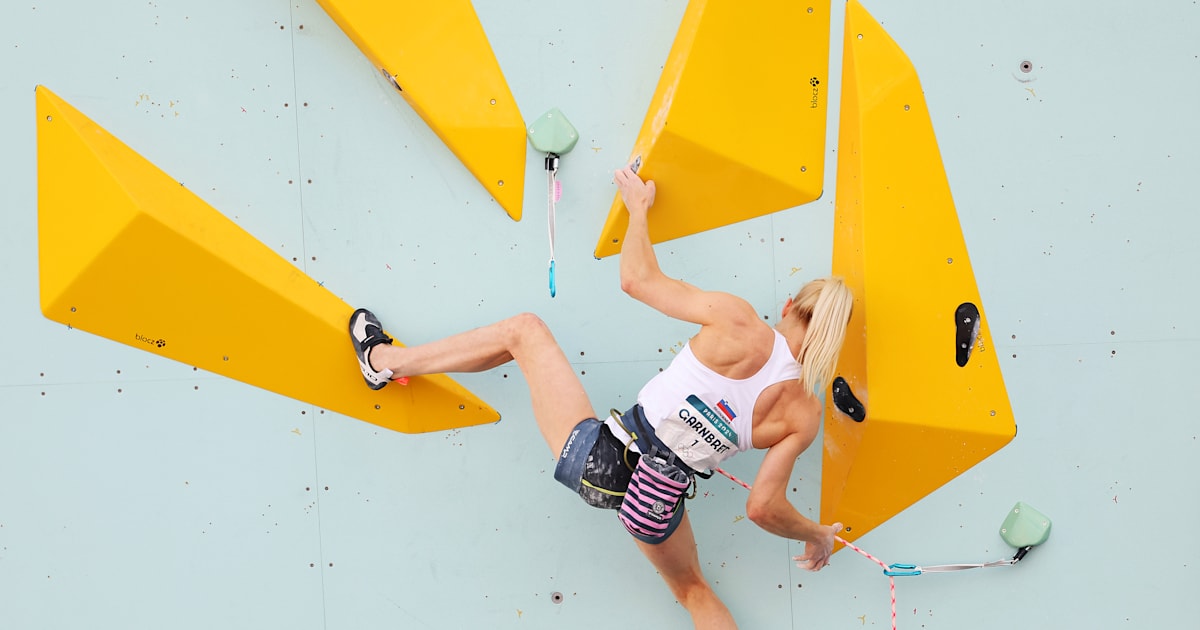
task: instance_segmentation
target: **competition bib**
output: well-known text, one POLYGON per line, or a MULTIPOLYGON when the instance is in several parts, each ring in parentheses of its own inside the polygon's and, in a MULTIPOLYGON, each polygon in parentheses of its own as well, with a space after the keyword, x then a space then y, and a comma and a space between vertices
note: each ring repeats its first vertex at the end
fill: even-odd
POLYGON ((708 471, 738 451, 738 436, 731 425, 737 414, 725 401, 711 394, 706 394, 701 397, 693 394, 689 396, 674 409, 654 430, 658 438, 692 469, 699 471, 708 471), (712 404, 705 403, 705 399, 719 401, 712 404))

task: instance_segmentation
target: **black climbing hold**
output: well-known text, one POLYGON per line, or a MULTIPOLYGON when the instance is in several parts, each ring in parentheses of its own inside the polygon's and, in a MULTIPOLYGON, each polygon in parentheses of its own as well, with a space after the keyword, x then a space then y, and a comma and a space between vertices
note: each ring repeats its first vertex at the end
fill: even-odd
POLYGON ((397 81, 394 75, 393 75, 385 68, 379 68, 382 75, 397 91, 402 92, 404 91, 397 81))
POLYGON ((959 367, 963 367, 967 364, 979 334, 980 318, 979 310, 974 304, 967 302, 958 306, 955 314, 956 340, 956 362, 959 367))
POLYGON ((856 398, 847 382, 844 378, 839 376, 834 379, 832 386, 832 393, 835 406, 842 412, 857 422, 864 422, 866 415, 864 405, 856 398))

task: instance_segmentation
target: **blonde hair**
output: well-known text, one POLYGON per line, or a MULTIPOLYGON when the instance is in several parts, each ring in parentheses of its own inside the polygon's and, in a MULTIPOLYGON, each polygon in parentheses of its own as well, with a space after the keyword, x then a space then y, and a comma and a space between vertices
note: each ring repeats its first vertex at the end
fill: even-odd
POLYGON ((794 315, 807 324, 807 330, 798 358, 801 365, 801 382, 817 396, 831 383, 835 375, 839 355, 845 336, 853 305, 853 294, 839 277, 828 277, 814 280, 804 285, 792 300, 787 316, 794 315))

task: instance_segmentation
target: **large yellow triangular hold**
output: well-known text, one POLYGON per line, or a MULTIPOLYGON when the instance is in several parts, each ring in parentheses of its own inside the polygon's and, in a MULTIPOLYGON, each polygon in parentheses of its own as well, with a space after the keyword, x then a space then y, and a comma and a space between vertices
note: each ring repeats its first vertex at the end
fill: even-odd
POLYGON ((835 381, 825 412, 821 522, 844 522, 846 539, 856 539, 1000 449, 1016 435, 1014 420, 918 76, 903 51, 855 0, 847 3, 832 270, 854 290, 856 302, 837 372, 844 382, 835 381))
MULTIPOLYGON (((800 3, 789 0, 760 0, 750 3, 690 0, 631 155, 641 177, 656 180, 658 195, 649 217, 650 239, 655 243, 686 236, 800 205, 818 198, 822 193, 826 119, 826 107, 830 18, 828 0, 800 3)), ((610 210, 594 254, 599 258, 619 253, 627 224, 627 213, 618 194, 610 210)))
POLYGON ((49 319, 327 409, 401 432, 427 432, 498 421, 498 414, 446 375, 419 377, 372 392, 362 380, 346 328, 353 309, 46 88, 36 88, 38 141, 39 245, 41 308, 49 319))
POLYGON ((396 87, 413 108, 515 221, 521 219, 526 158, 526 127, 489 42, 470 0, 393 0, 385 3, 374 0, 317 0, 322 7, 371 62, 396 87))

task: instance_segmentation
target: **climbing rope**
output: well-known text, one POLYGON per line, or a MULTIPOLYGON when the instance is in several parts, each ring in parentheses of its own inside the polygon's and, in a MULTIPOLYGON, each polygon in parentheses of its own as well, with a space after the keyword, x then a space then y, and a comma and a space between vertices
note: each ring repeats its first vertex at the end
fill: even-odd
MULTIPOLYGON (((895 583, 894 576, 889 573, 889 566, 882 561, 858 547, 835 535, 835 540, 880 565, 888 576, 890 588, 892 630, 896 630, 897 626, 895 583)), ((718 467, 717 471, 748 490, 753 490, 750 485, 724 470, 718 467)))
MULTIPOLYGON (((897 628, 895 576, 916 576, 925 573, 947 572, 987 567, 1008 566, 1016 564, 1035 546, 1044 542, 1050 531, 1049 519, 1036 510, 1019 502, 1001 528, 1001 535, 1008 542, 1018 549, 1013 558, 984 563, 935 565, 923 567, 918 565, 897 563, 887 564, 853 544, 836 535, 835 540, 882 567, 884 573, 889 579, 891 607, 892 630, 897 628), (1021 521, 1018 516, 1026 520, 1021 521)), ((721 468, 714 469, 748 490, 752 490, 751 486, 721 468)))
MULTIPOLYGON (((1050 531, 1050 521, 1047 517, 1024 503, 1018 502, 1001 528, 1001 536, 1010 544, 1017 548, 1016 554, 1010 559, 982 563, 923 566, 898 563, 888 564, 838 536, 834 536, 836 541, 851 549, 882 567, 884 573, 889 579, 891 606, 892 630, 896 630, 897 624, 895 582, 894 578, 898 576, 916 576, 925 573, 950 572, 978 568, 1008 566, 1016 564, 1035 546, 1045 541, 1050 531)), ((752 490, 751 486, 721 468, 714 469, 748 490, 752 490)))
POLYGON ((895 585, 895 578, 893 574, 889 573, 889 565, 865 551, 836 535, 834 539, 870 560, 878 564, 884 569, 884 573, 888 576, 889 582, 891 606, 891 616, 892 630, 896 630, 897 626, 896 598, 895 585))

